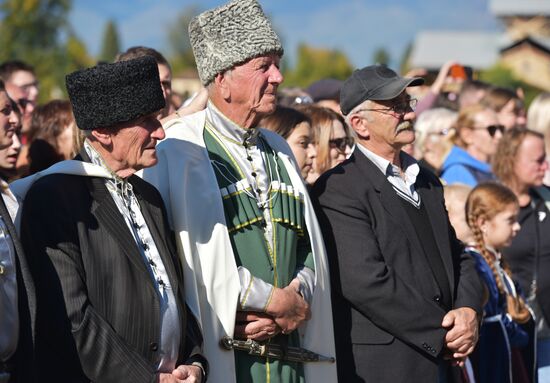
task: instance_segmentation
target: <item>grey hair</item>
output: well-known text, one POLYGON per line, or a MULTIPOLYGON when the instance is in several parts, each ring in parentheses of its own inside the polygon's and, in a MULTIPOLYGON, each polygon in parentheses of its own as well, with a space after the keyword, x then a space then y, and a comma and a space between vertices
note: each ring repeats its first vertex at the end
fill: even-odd
MULTIPOLYGON (((351 127, 351 117, 355 114, 356 114, 362 109, 370 107, 371 100, 366 100, 361 103, 353 108, 345 117, 345 120, 347 124, 351 127)), ((367 119, 367 121, 371 121, 369 120, 368 115, 364 117, 368 118, 367 119)))
POLYGON ((415 127, 416 137, 414 145, 419 151, 423 152, 425 139, 431 133, 438 133, 444 130, 448 132, 452 129, 458 117, 458 113, 446 108, 434 108, 425 111, 419 116, 415 123, 415 127))

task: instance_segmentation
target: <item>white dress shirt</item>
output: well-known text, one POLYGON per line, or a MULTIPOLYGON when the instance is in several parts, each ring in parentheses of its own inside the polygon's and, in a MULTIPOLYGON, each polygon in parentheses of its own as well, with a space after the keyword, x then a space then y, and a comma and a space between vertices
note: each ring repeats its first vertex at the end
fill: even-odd
POLYGON ((420 170, 420 168, 417 162, 414 158, 403 152, 400 153, 401 169, 386 159, 374 153, 359 143, 357 143, 357 148, 370 160, 375 164, 386 177, 396 192, 401 198, 419 208, 421 204, 421 199, 415 188, 415 182, 420 170), (403 176, 401 175, 401 171, 403 171, 403 176))

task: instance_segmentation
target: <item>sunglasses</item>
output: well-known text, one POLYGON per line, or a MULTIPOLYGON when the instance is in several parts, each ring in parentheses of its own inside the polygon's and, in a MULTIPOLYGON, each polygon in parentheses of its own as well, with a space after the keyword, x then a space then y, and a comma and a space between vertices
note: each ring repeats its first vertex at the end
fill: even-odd
POLYGON ((329 140, 329 144, 332 148, 333 147, 342 152, 344 152, 345 151, 347 147, 352 147, 354 143, 354 142, 353 138, 349 137, 344 137, 342 138, 331 139, 329 140))
POLYGON ((498 130, 501 134, 502 136, 503 132, 504 134, 505 128, 503 125, 499 124, 493 124, 495 125, 490 125, 485 127, 477 128, 472 128, 475 130, 487 130, 490 136, 493 138, 498 130))

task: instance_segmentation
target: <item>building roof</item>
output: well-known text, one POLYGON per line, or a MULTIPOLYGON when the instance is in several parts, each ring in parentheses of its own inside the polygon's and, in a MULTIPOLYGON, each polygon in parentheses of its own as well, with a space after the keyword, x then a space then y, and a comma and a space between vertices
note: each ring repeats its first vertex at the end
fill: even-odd
POLYGON ((534 15, 550 16, 550 1, 546 0, 490 0, 489 5, 491 11, 496 17, 519 16, 536 16, 534 15))
POLYGON ((533 46, 550 54, 550 38, 544 38, 528 36, 522 39, 516 41, 504 47, 502 47, 500 51, 503 52, 507 51, 521 45, 525 43, 531 44, 533 46))
POLYGON ((492 66, 498 61, 499 53, 501 49, 510 45, 513 42, 503 34, 498 32, 474 31, 423 31, 418 33, 414 42, 410 58, 410 63, 412 67, 419 67, 433 70, 437 70, 446 62, 450 60, 455 60, 464 65, 470 66, 476 69, 484 69, 492 66))

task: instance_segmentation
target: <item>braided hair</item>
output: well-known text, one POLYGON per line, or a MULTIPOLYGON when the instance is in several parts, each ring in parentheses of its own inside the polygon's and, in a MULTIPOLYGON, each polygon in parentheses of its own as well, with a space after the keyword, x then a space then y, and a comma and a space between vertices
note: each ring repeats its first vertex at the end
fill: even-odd
MULTIPOLYGON (((487 249, 484 239, 482 230, 479 224, 479 218, 490 220, 509 206, 514 205, 518 206, 518 200, 514 193, 508 188, 501 184, 493 182, 481 183, 473 189, 466 202, 466 212, 467 222, 472 232, 477 248, 486 262, 489 266, 492 272, 500 294, 507 299, 507 311, 515 322, 522 323, 527 322, 530 318, 530 313, 523 299, 519 294, 514 297, 506 292, 503 281, 496 267, 496 256, 487 249)), ((511 271, 504 259, 500 260, 501 267, 505 274, 511 278, 511 271)))

